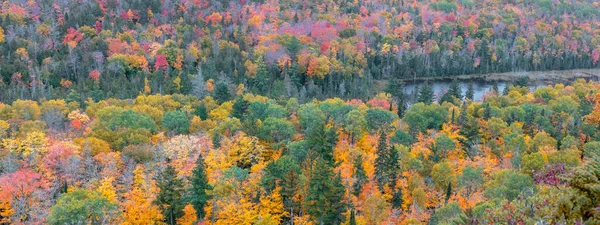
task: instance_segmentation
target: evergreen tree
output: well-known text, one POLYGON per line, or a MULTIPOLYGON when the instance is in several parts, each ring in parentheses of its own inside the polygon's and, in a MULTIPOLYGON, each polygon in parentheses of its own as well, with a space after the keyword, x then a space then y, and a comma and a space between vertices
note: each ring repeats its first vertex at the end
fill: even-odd
POLYGON ((494 93, 494 95, 498 95, 500 93, 499 91, 498 82, 496 81, 493 83, 492 90, 494 93))
POLYGON ((451 196, 452 192, 452 187, 450 182, 449 181, 446 191, 445 203, 447 203, 451 196))
POLYGON ((375 160, 375 179, 381 192, 383 188, 388 181, 387 172, 388 161, 389 153, 388 155, 389 150, 387 144, 387 138, 385 132, 381 129, 376 153, 377 156, 375 160))
POLYGON ((388 154, 386 165, 386 171, 389 182, 389 185, 391 189, 395 189, 396 187, 396 180, 399 174, 399 164, 398 162, 400 157, 398 151, 395 146, 392 145, 389 149, 388 154))
POLYGON ((456 79, 453 79, 452 83, 450 85, 448 92, 451 96, 460 99, 462 99, 462 91, 458 82, 456 79))
POLYGON ((422 102, 426 104, 431 104, 433 100, 434 96, 433 88, 432 87, 429 83, 425 83, 421 88, 419 92, 418 101, 418 102, 422 102))
POLYGON ((361 193, 364 183, 366 183, 368 178, 366 174, 366 172, 362 164, 363 164, 363 160, 362 155, 360 155, 355 158, 353 165, 354 167, 354 172, 352 176, 354 182, 352 186, 352 194, 356 196, 357 196, 361 193))
POLYGON ((226 83, 221 82, 217 84, 214 91, 214 99, 221 103, 227 102, 230 98, 231 97, 230 94, 228 86, 226 83))
POLYGON ((502 96, 503 95, 504 96, 508 95, 510 90, 510 86, 508 85, 506 85, 503 90, 502 96))
POLYGON ((231 114, 232 117, 242 120, 244 119, 247 112, 248 111, 249 103, 248 101, 244 99, 242 95, 241 95, 237 97, 233 105, 233 110, 231 114))
POLYGON ((467 119, 467 102, 465 101, 464 100, 461 106, 461 109, 458 120, 458 124, 462 125, 462 124, 466 123, 467 119))
POLYGON ((196 107, 195 114, 196 115, 199 117, 201 118, 199 119, 206 120, 208 118, 208 114, 207 109, 204 103, 201 103, 200 105, 196 107))
POLYGON ((158 205, 161 210, 164 217, 164 222, 170 225, 176 225, 176 220, 184 215, 183 208, 186 206, 182 198, 183 183, 181 179, 177 178, 177 173, 172 165, 168 165, 161 175, 157 180, 157 185, 160 190, 155 199, 154 204, 158 205))
POLYGON ((484 106, 484 118, 485 120, 489 120, 491 117, 491 108, 489 103, 485 103, 484 106))
POLYGON ((407 108, 406 95, 404 92, 404 83, 401 81, 397 79, 393 79, 390 83, 389 81, 387 88, 386 86, 386 92, 387 92, 393 95, 392 96, 396 101, 397 108, 398 110, 397 115, 398 113, 399 118, 402 118, 407 108))
POLYGON ((204 218, 205 214, 204 207, 211 196, 206 193, 206 190, 211 190, 212 188, 208 181, 205 169, 204 161, 202 156, 199 156, 196 162, 196 165, 192 172, 192 176, 190 178, 190 189, 189 191, 191 195, 189 198, 189 201, 193 206, 196 212, 197 218, 204 218))
POLYGON ((311 151, 312 151, 325 160, 331 165, 335 164, 334 163, 333 152, 335 146, 337 142, 337 136, 333 128, 327 128, 325 124, 317 124, 312 126, 307 129, 306 140, 307 141, 311 151))
POLYGON ((407 109, 407 103, 405 94, 402 90, 396 98, 397 110, 398 110, 397 113, 399 118, 403 118, 404 115, 407 109))
POLYGON ((392 197, 392 204, 393 208, 401 208, 403 204, 403 198, 402 200, 403 195, 402 190, 401 188, 397 188, 392 197))
POLYGON ((355 210, 353 209, 352 208, 349 220, 348 225, 357 225, 356 219, 355 216, 355 210))
POLYGON ((312 172, 309 182, 308 194, 305 200, 306 208, 308 213, 317 224, 341 224, 344 219, 343 213, 346 209, 346 204, 344 201, 345 188, 339 174, 335 175, 334 171, 329 165, 327 161, 319 157, 316 161, 315 166, 312 172))
POLYGON ((467 90, 465 94, 465 98, 470 100, 474 100, 474 89, 473 84, 471 81, 468 86, 467 90))

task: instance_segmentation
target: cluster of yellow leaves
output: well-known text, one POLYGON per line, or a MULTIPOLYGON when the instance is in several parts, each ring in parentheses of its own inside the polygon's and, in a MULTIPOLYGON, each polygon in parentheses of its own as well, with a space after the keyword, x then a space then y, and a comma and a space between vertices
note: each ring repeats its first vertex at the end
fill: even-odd
POLYGON ((112 54, 108 59, 109 62, 120 62, 132 69, 146 70, 148 67, 148 62, 146 58, 142 55, 119 54, 118 54, 112 54))
POLYGON ((79 110, 74 110, 76 111, 73 111, 68 114, 68 118, 72 121, 76 120, 84 124, 89 122, 90 120, 89 116, 86 115, 86 113, 84 113, 79 110))
POLYGON ((5 37, 3 28, 1 26, 0 29, 0 43, 3 43, 5 41, 5 37))
POLYGON ((45 133, 38 131, 35 131, 26 133, 25 138, 21 138, 17 137, 16 139, 10 138, 3 139, 0 145, 1 147, 10 151, 22 154, 25 156, 28 156, 32 154, 40 155, 44 155, 47 151, 47 141, 45 133))
POLYGON ((89 150, 91 154, 95 156, 96 155, 102 153, 107 153, 111 152, 111 149, 109 143, 103 140, 93 137, 89 137, 85 138, 77 138, 72 141, 83 149, 89 150))
POLYGON ((9 224, 11 223, 10 216, 14 214, 14 210, 13 210, 11 205, 9 201, 4 200, 0 200, 0 224, 9 224))
POLYGON ((197 219, 196 211, 191 204, 186 204, 186 205, 183 210, 184 214, 185 215, 180 218, 178 218, 176 222, 177 222, 178 225, 193 225, 195 221, 197 221, 198 217, 197 219))
POLYGON ((223 120, 228 117, 229 117, 230 112, 232 112, 233 108, 233 103, 231 102, 226 102, 222 104, 215 109, 210 111, 209 114, 210 117, 216 120, 223 120))
POLYGON ((10 128, 10 124, 7 122, 3 120, 0 120, 0 138, 5 138, 7 134, 8 129, 10 128))
POLYGON ((322 79, 328 74, 329 74, 331 62, 329 60, 326 56, 321 56, 317 58, 312 58, 309 62, 307 71, 308 75, 312 77, 316 77, 320 79, 322 79))
POLYGON ((125 200, 122 205, 124 209, 123 217, 124 219, 123 225, 133 225, 156 224, 161 224, 163 216, 159 208, 152 203, 154 198, 153 193, 156 193, 156 187, 150 184, 146 181, 147 179, 144 174, 144 170, 142 166, 137 166, 134 172, 134 183, 131 191, 125 194, 125 200))
POLYGON ((27 60, 28 58, 28 54, 27 49, 23 48, 18 48, 15 52, 20 58, 22 60, 27 60))
POLYGON ((109 200, 110 203, 117 203, 117 196, 115 188, 113 185, 114 178, 112 177, 107 177, 102 180, 100 185, 97 189, 97 190, 101 195, 103 197, 109 200))

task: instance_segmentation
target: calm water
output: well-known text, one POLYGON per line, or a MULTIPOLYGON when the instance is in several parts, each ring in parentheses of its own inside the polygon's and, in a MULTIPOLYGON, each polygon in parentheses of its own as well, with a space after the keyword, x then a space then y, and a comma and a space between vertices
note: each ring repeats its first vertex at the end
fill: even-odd
MULTIPOLYGON (((474 101, 482 101, 485 94, 491 91, 495 82, 478 81, 459 81, 463 97, 466 92, 468 88, 470 82, 473 84, 474 94, 474 101)), ((432 86, 435 96, 436 103, 449 88, 452 81, 428 81, 432 86)), ((409 83, 405 84, 405 93, 410 97, 408 98, 414 101, 418 91, 425 82, 418 82, 416 83, 409 83)), ((508 82, 498 82, 498 88, 501 93, 506 86, 512 84, 508 82)), ((537 84, 533 85, 527 85, 532 91, 538 88, 548 86, 545 84, 537 84)))

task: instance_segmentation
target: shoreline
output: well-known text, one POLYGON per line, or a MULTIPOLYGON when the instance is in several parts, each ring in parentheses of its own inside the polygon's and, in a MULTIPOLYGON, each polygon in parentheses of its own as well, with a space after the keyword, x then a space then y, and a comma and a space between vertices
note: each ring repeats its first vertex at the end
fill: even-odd
POLYGON ((577 79, 582 78, 587 80, 591 79, 596 81, 600 80, 600 69, 575 69, 571 70, 562 70, 540 71, 518 72, 493 73, 485 74, 455 75, 457 76, 429 77, 419 77, 415 79, 409 78, 399 79, 406 83, 411 83, 429 81, 450 81, 456 79, 460 81, 471 80, 476 80, 490 82, 494 81, 505 82, 512 82, 521 77, 525 76, 529 77, 529 82, 540 84, 549 84, 571 82, 577 79))

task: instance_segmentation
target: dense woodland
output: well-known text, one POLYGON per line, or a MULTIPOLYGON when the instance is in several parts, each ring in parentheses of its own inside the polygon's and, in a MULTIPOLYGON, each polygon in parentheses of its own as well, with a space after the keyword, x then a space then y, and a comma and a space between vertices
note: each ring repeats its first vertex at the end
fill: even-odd
POLYGON ((527 87, 512 85, 504 90, 490 89, 483 102, 472 102, 472 88, 463 94, 455 84, 439 99, 426 86, 419 91, 419 102, 406 109, 401 93, 381 93, 365 102, 358 99, 344 100, 337 98, 300 103, 295 97, 284 101, 247 93, 242 89, 225 99, 217 94, 200 99, 191 95, 162 95, 142 94, 133 99, 86 100, 83 104, 75 100, 17 100, 10 104, 0 104, 0 221, 4 224, 244 224, 250 225, 297 224, 597 224, 600 220, 600 84, 579 80, 568 86, 560 84, 530 91, 527 87))
POLYGON ((134 98, 148 86, 153 94, 191 94, 203 99, 212 88, 227 88, 233 92, 239 84, 251 92, 275 99, 295 97, 303 104, 317 97, 322 100, 328 97, 368 100, 377 94, 373 87, 374 80, 401 79, 479 73, 587 68, 596 68, 600 59, 600 5, 590 0, 512 0, 508 1, 484 0, 419 1, 415 0, 242 0, 236 1, 220 0, 5 0, 0 7, 0 100, 10 103, 16 99, 65 99, 85 101, 89 98, 98 101, 109 98, 134 98))
POLYGON ((509 224, 600 224, 600 83, 579 79, 570 84, 557 84, 530 90, 527 77, 520 78, 500 90, 496 84, 485 93, 481 102, 474 101, 473 85, 460 86, 456 79, 445 92, 435 95, 431 84, 422 84, 412 97, 402 92, 405 79, 499 72, 596 68, 600 59, 600 7, 598 2, 558 0, 412 0, 235 0, 4 0, 0 6, 0 224, 195 224, 238 225, 509 224))

